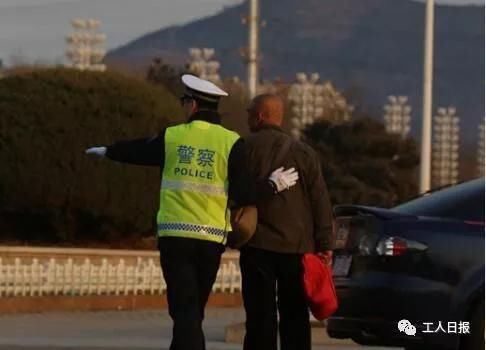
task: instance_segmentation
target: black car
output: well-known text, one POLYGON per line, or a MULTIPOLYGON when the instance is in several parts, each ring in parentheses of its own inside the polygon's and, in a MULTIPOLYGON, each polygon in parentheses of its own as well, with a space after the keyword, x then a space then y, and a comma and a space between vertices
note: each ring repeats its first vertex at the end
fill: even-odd
POLYGON ((328 320, 327 329, 332 338, 350 338, 362 345, 402 346, 408 349, 455 349, 484 350, 485 292, 485 226, 485 188, 484 177, 427 194, 391 209, 357 206, 339 206, 335 207, 336 223, 336 247, 334 261, 334 278, 339 301, 338 311, 328 320), (416 331, 402 332, 407 320, 416 331), (397 328, 400 320, 402 329, 397 328))

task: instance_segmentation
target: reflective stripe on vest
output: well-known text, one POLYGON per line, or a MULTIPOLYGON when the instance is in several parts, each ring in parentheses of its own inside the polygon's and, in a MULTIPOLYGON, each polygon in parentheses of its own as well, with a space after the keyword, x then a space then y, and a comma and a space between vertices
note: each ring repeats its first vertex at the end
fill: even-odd
POLYGON ((219 229, 202 225, 198 225, 183 223, 163 223, 158 225, 158 229, 164 231, 174 231, 189 232, 193 232, 202 236, 205 235, 212 235, 216 236, 220 238, 226 238, 227 232, 224 230, 219 229))
POLYGON ((228 199, 228 161, 230 152, 239 135, 220 126, 203 121, 194 121, 189 123, 167 128, 165 135, 165 159, 160 192, 160 204, 157 216, 158 236, 172 236, 206 240, 224 244, 226 240, 226 234, 230 229, 229 213, 227 209, 228 199))
POLYGON ((216 195, 224 196, 226 193, 224 186, 213 185, 209 184, 205 184, 193 183, 185 181, 171 180, 162 180, 162 188, 167 189, 174 189, 187 190, 195 192, 199 192, 216 195))

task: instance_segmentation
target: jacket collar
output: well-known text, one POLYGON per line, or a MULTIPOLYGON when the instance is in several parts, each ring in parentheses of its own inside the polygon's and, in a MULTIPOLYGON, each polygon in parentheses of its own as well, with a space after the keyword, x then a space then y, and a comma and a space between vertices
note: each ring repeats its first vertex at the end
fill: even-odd
POLYGON ((218 124, 219 126, 222 122, 222 118, 220 114, 216 111, 204 110, 200 110, 195 113, 189 118, 188 123, 198 120, 201 121, 205 121, 214 124, 218 124))
POLYGON ((285 132, 280 126, 268 124, 266 124, 261 126, 260 126, 258 130, 257 131, 267 130, 269 129, 279 131, 285 133, 285 132))

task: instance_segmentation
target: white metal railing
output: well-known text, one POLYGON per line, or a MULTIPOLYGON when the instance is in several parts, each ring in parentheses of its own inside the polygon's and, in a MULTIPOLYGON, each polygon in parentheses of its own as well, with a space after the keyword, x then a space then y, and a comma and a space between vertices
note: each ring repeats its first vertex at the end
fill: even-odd
MULTIPOLYGON (((35 296, 56 295, 73 296, 96 295, 129 295, 164 294, 166 290, 166 285, 160 268, 158 252, 146 251, 127 251, 107 250, 7 247, 0 247, 0 297, 19 296, 35 296)), ((229 252, 224 254, 213 290, 214 292, 236 293, 241 291, 241 277, 238 264, 238 254, 234 252, 229 252)))

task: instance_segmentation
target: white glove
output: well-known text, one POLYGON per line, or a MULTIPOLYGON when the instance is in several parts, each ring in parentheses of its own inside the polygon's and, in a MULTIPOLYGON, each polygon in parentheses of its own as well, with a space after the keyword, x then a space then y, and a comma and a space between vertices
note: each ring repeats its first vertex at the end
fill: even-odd
POLYGON ((91 154, 96 155, 102 157, 104 157, 107 151, 107 147, 102 146, 100 147, 92 147, 85 150, 86 155, 87 154, 91 154))
POLYGON ((296 184, 299 177, 298 173, 295 168, 291 168, 286 170, 282 167, 277 169, 270 175, 269 179, 275 186, 277 194, 282 191, 287 190, 296 184))

